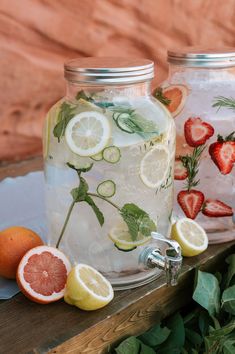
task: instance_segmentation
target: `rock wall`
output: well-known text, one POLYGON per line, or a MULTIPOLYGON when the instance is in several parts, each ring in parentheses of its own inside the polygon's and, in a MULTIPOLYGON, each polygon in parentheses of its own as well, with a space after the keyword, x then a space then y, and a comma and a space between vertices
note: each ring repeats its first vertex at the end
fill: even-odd
POLYGON ((165 76, 167 71, 166 56, 166 49, 173 46, 198 45, 222 45, 235 46, 235 0, 72 0, 0 0, 0 44, 1 48, 0 63, 0 161, 9 160, 18 160, 41 153, 41 134, 44 117, 49 107, 64 94, 63 63, 66 59, 83 56, 135 56, 151 58, 157 63, 157 80, 161 81, 165 76))

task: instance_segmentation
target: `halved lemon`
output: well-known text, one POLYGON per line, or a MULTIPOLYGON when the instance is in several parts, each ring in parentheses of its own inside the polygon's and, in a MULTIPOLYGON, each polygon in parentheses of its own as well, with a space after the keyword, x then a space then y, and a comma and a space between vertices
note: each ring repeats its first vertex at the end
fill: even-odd
POLYGON ((111 129, 110 124, 106 116, 98 112, 92 111, 87 111, 78 114, 73 117, 69 122, 66 128, 65 133, 65 138, 68 145, 71 150, 75 153, 81 156, 92 156, 97 154, 103 150, 106 146, 110 138, 111 133, 111 129))
POLYGON ((71 270, 68 276, 66 286, 65 294, 64 299, 68 304, 77 306, 79 308, 85 310, 95 310, 103 307, 109 303, 113 299, 114 293, 112 287, 110 283, 104 276, 91 266, 83 264, 78 264, 71 270))
POLYGON ((187 218, 182 218, 175 222, 175 223, 172 227, 171 234, 171 238, 175 240, 180 244, 182 251, 182 255, 188 257, 194 256, 199 254, 206 250, 208 246, 208 239, 207 235, 205 231, 198 223, 191 219, 187 218))
POLYGON ((124 251, 128 251, 132 250, 138 246, 140 246, 146 243, 152 239, 151 235, 147 237, 139 233, 136 239, 137 240, 133 240, 130 233, 129 233, 127 225, 126 226, 124 223, 112 228, 109 232, 109 237, 114 243, 117 248, 124 251))
POLYGON ((158 188, 164 181, 166 179, 169 172, 169 152, 166 146, 162 144, 158 144, 149 151, 146 154, 143 158, 140 164, 140 176, 144 184, 150 188, 158 188))

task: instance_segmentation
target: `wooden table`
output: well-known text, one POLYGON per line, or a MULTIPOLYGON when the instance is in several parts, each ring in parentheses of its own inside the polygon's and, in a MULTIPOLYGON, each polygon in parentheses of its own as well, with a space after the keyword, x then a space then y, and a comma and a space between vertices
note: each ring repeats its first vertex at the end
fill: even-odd
MULTIPOLYGON (((163 274, 154 282, 136 289, 116 292, 113 302, 103 309, 89 313, 68 305, 62 301, 48 305, 41 305, 31 302, 20 293, 16 296, 9 300, 0 302, 0 354, 43 353, 87 353, 92 354, 107 353, 110 344, 116 344, 127 336, 136 335, 146 330, 158 320, 167 316, 191 301, 195 268, 200 266, 200 269, 211 271, 219 269, 226 256, 235 251, 235 241, 228 243, 210 246, 206 252, 199 256, 184 260, 182 271, 179 280, 178 287, 166 287, 165 278, 163 274)), ((30 171, 42 169, 42 160, 37 158, 16 164, 0 167, 0 180, 8 176, 23 175, 30 171)))

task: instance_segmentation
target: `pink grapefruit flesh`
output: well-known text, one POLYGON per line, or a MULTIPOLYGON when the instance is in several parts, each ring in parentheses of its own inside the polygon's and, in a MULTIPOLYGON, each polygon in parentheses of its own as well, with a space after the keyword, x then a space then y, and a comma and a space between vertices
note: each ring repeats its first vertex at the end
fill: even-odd
POLYGON ((188 90, 186 86, 182 85, 172 85, 165 88, 163 88, 163 95, 171 101, 167 107, 168 109, 171 113, 173 117, 175 117, 181 112, 184 107, 187 95, 188 95, 188 90))
POLYGON ((17 282, 20 289, 28 298, 36 302, 45 304, 59 300, 64 296, 65 286, 68 274, 71 269, 71 264, 64 254, 56 248, 47 246, 40 246, 32 249, 25 254, 18 267, 17 274, 17 282))

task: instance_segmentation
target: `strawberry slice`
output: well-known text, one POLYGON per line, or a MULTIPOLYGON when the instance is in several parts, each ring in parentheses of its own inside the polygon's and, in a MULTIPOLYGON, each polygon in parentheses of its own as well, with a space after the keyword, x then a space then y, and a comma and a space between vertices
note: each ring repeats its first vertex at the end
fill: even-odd
POLYGON ((185 180, 187 178, 188 174, 187 169, 183 164, 182 160, 180 158, 176 158, 175 162, 174 175, 174 179, 177 180, 185 180))
POLYGON ((184 127, 184 132, 186 141, 188 145, 192 147, 196 147, 205 144, 205 143, 214 133, 214 129, 211 125, 206 122, 202 121, 200 117, 193 117, 195 118, 190 118, 185 122, 184 127))
POLYGON ((210 145, 209 149, 209 153, 212 159, 220 171, 224 175, 228 174, 232 171, 235 160, 235 141, 218 141, 210 145))
POLYGON ((221 201, 217 200, 209 199, 207 199, 204 204, 202 209, 202 213, 207 216, 210 217, 221 217, 232 216, 233 214, 233 209, 229 206, 221 201))
POLYGON ((193 190, 193 189, 189 191, 180 191, 177 196, 177 200, 182 209, 187 217, 193 219, 195 219, 197 215, 200 211, 204 201, 204 195, 201 191, 193 190))

